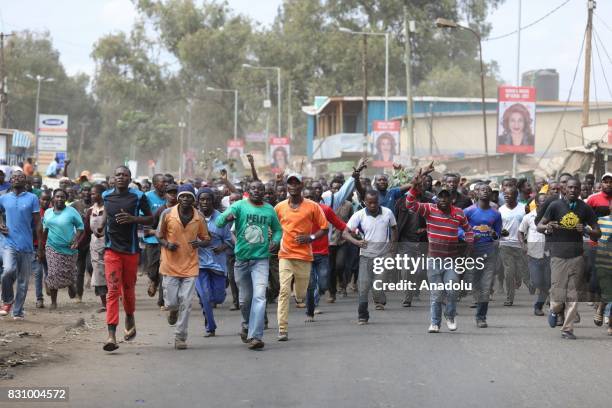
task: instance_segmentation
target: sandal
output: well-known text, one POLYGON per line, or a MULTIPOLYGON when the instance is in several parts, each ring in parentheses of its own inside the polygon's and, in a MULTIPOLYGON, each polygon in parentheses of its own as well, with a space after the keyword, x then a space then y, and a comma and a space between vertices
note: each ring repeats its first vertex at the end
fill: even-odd
POLYGON ((125 341, 129 341, 135 338, 136 336, 136 330, 134 316, 132 315, 126 315, 125 324, 126 329, 124 331, 124 339, 125 341))
POLYGON ((119 347, 116 343, 108 341, 104 344, 103 349, 104 351, 111 352, 119 348, 119 347))
POLYGON ((129 341, 135 338, 137 333, 136 334, 136 329, 137 328, 133 327, 132 328, 128 330, 124 330, 125 336, 124 334, 124 339, 125 341, 129 341))

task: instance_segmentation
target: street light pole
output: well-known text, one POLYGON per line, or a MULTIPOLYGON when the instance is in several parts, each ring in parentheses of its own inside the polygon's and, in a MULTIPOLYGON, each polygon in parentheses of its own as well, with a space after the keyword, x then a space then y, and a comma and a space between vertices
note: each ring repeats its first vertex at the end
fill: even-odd
MULTIPOLYGON (((255 69, 268 70, 276 70, 277 72, 277 117, 278 115, 277 122, 277 130, 278 134, 277 137, 282 137, 282 101, 281 78, 281 67, 272 67, 254 66, 250 64, 246 64, 242 64, 243 68, 255 69)), ((291 109, 291 107, 288 108, 291 109)))
POLYGON ((345 27, 340 27, 339 31, 350 34, 361 35, 368 36, 366 35, 379 36, 385 36, 385 120, 388 120, 388 109, 389 99, 388 95, 389 81, 389 32, 371 32, 355 31, 345 27))
POLYGON ((183 169, 184 145, 184 130, 186 126, 185 122, 181 119, 181 121, 179 121, 178 126, 180 130, 180 146, 179 167, 179 180, 182 180, 183 169))
POLYGON ((454 21, 442 18, 437 18, 435 23, 438 28, 449 28, 466 30, 472 33, 476 38, 478 42, 480 65, 481 89, 481 99, 484 135, 484 144, 486 164, 486 173, 490 174, 490 165, 488 151, 488 145, 487 128, 486 117, 485 94, 485 73, 484 68, 481 35, 469 27, 460 25, 455 22, 454 21))
POLYGON ((25 74, 27 78, 37 81, 37 90, 35 106, 34 131, 35 138, 36 144, 35 155, 36 165, 38 165, 39 157, 39 133, 38 129, 39 113, 39 106, 41 87, 41 82, 52 82, 56 79, 52 78, 46 78, 39 75, 33 76, 29 74, 25 74))

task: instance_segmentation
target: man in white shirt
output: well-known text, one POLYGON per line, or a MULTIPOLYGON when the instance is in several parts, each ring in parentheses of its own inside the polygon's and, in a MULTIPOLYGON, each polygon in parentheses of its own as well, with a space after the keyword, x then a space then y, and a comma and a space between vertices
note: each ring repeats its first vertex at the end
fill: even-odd
POLYGON ((538 211, 546 200, 547 196, 543 193, 538 193, 535 199, 536 203, 536 209, 525 215, 519 227, 519 241, 523 247, 523 250, 527 255, 528 268, 532 285, 537 291, 537 298, 534 307, 534 315, 539 316, 544 316, 543 307, 549 293, 551 282, 550 255, 545 249, 545 235, 537 231, 535 220, 538 211))
MULTIPOLYGON (((358 321, 360 325, 367 324, 369 319, 368 304, 368 295, 371 288, 372 288, 375 305, 377 310, 383 310, 386 303, 386 297, 383 289, 373 289, 374 274, 373 269, 375 258, 389 256, 394 251, 393 244, 397 242, 398 234, 396 220, 391 210, 379 204, 379 193, 374 190, 367 190, 365 197, 366 207, 356 212, 349 220, 343 234, 344 238, 349 240, 351 232, 357 232, 364 238, 360 243, 360 253, 358 283, 359 300, 358 313, 358 321)), ((379 275, 380 279, 384 281, 384 273, 379 275)))
POLYGON ((522 249, 518 234, 520 225, 525 214, 525 206, 518 203, 518 191, 515 185, 508 185, 503 192, 505 203, 499 210, 502 217, 502 237, 500 241, 500 253, 504 269, 505 278, 506 298, 503 306, 512 306, 514 301, 515 294, 515 290, 521 286, 521 272, 526 270, 526 259, 522 249))

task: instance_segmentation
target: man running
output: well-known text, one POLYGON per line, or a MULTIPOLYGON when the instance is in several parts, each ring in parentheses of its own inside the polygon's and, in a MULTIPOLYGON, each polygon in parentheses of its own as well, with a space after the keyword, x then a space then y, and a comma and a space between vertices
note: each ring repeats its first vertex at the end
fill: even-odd
MULTIPOLYGON (((13 320, 24 320, 24 312, 23 307, 25 302, 32 265, 33 251, 33 235, 36 230, 38 243, 42 242, 42 227, 40 215, 39 199, 33 194, 25 191, 26 175, 20 171, 14 171, 11 175, 12 190, 0 197, 0 212, 4 212, 4 219, 0 216, 0 233, 4 235, 3 239, 1 279, 2 297, 3 304, 0 310, 0 316, 8 316, 12 309, 13 320), (16 295, 13 289, 16 281, 16 295)), ((43 259, 44 246, 39 244, 38 250, 39 259, 43 259)))
POLYGON ((106 282, 108 287, 106 320, 108 329, 108 337, 103 347, 105 351, 114 351, 119 347, 116 338, 116 329, 119 319, 119 298, 122 299, 125 315, 125 333, 124 338, 127 342, 136 336, 136 328, 134 315, 135 309, 135 288, 137 277, 139 246, 137 228, 138 224, 151 225, 154 221, 147 199, 141 191, 129 187, 131 180, 131 171, 125 166, 119 166, 114 171, 115 188, 103 192, 104 208, 107 218, 105 233, 105 243, 106 249, 104 257, 106 282))
POLYGON ((293 172, 287 179, 287 189, 290 197, 276 205, 275 210, 281 225, 283 233, 281 245, 279 252, 279 267, 280 289, 277 317, 278 321, 278 341, 288 341, 288 325, 289 303, 292 279, 294 279, 295 294, 297 299, 304 299, 306 295, 312 266, 313 256, 311 243, 328 233, 328 224, 324 214, 319 205, 311 200, 304 199, 302 195, 303 186, 302 175, 293 172), (320 228, 316 233, 312 233, 317 227, 320 228))
POLYGON ((162 213, 157 231, 157 237, 162 248, 160 260, 160 272, 163 276, 164 303, 168 310, 168 323, 175 326, 175 349, 182 350, 187 348, 187 335, 189 315, 199 269, 198 264, 198 248, 207 246, 210 242, 210 237, 204 219, 194 206, 195 202, 195 196, 193 188, 189 183, 179 186, 178 199, 178 205, 166 210, 162 213))
POLYGON ((242 317, 241 339, 252 350, 264 348, 263 336, 266 301, 266 290, 268 281, 270 252, 276 248, 281 239, 282 231, 276 214, 273 207, 263 201, 265 188, 261 181, 252 181, 249 186, 249 197, 235 202, 217 218, 216 224, 220 229, 230 222, 234 221, 236 238, 234 275, 239 289, 239 300, 242 317))
MULTIPOLYGON (((154 297, 158 289, 161 289, 162 280, 159 275, 160 259, 160 246, 155 234, 155 230, 150 228, 145 228, 143 241, 145 245, 143 256, 144 256, 144 267, 150 281, 148 286, 147 293, 149 297, 154 297)), ((155 174, 152 179, 153 185, 153 189, 145 194, 149 203, 152 213, 156 214, 159 208, 166 205, 165 195, 167 186, 163 174, 155 174)))

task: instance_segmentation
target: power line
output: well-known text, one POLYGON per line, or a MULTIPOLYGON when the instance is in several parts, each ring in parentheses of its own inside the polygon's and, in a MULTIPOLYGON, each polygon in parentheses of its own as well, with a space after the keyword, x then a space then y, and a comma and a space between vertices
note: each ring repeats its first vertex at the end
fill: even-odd
POLYGON ((557 136, 562 122, 567 111, 577 76, 578 70, 579 72, 580 63, 584 49, 586 38, 587 31, 585 30, 581 46, 580 51, 576 65, 570 88, 567 99, 560 118, 554 131, 551 139, 547 147, 544 152, 540 157, 540 160, 547 154, 554 142, 557 136))
MULTIPOLYGON (((595 47, 598 58, 601 68, 604 79, 605 82, 609 93, 612 98, 612 87, 610 87, 610 84, 607 78, 605 70, 605 67, 601 58, 601 54, 599 50, 599 47, 598 43, 601 43, 601 45, 607 55, 609 56, 606 49, 599 36, 596 30, 594 28, 595 39, 594 44, 595 42, 595 47)), ((612 64, 612 60, 611 58, 611 62, 612 64)))
POLYGON ((601 18, 594 10, 594 14, 602 24, 605 27, 611 32, 612 32, 612 27, 611 27, 606 23, 605 19, 601 18))
POLYGON ((531 27, 537 24, 548 17, 553 14, 571 1, 572 0, 566 0, 561 4, 556 7, 538 19, 524 26, 519 29, 513 31, 499 36, 483 39, 483 41, 492 41, 508 37, 518 33, 519 32, 531 27))

